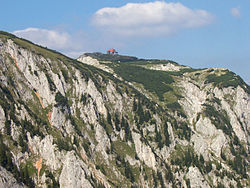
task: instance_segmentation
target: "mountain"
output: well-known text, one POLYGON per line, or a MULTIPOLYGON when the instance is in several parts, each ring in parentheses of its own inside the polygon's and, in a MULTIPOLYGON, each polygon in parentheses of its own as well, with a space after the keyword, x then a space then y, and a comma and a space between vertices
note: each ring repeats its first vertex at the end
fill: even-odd
POLYGON ((55 51, 37 45, 8 33, 0 32, 0 171, 0 187, 145 187, 249 187, 249 178, 250 88, 241 78, 229 70, 216 68, 204 69, 193 69, 168 60, 140 59, 135 57, 97 53, 89 53, 81 55, 77 60, 69 58, 55 51))

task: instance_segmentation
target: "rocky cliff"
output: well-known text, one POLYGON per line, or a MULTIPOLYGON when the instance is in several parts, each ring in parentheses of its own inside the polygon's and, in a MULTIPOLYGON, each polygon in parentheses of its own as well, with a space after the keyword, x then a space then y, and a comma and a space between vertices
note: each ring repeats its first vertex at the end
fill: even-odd
POLYGON ((0 139, 0 187, 183 187, 249 187, 249 159, 250 89, 239 76, 225 69, 194 69, 166 60, 148 60, 125 56, 117 56, 93 53, 83 55, 77 60, 71 59, 59 53, 36 45, 7 33, 0 32, 0 139))

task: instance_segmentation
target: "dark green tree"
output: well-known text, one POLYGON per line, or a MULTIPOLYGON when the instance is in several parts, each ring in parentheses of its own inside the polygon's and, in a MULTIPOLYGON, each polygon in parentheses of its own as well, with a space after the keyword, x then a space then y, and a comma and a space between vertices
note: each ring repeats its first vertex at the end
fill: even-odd
POLYGON ((67 98, 63 96, 60 92, 57 92, 55 98, 55 99, 57 103, 56 107, 57 106, 66 106, 68 103, 67 98))
POLYGON ((206 164, 205 168, 207 173, 211 172, 212 168, 212 162, 210 161, 206 164))
POLYGON ((155 140, 158 144, 158 146, 161 150, 162 146, 163 148, 162 137, 158 130, 156 124, 155 126, 155 140))
POLYGON ((122 115, 121 127, 124 128, 125 126, 125 120, 123 116, 122 115))
POLYGON ((116 112, 115 115, 115 127, 117 131, 120 131, 120 121, 119 116, 116 112))
POLYGON ((112 119, 110 114, 108 110, 107 115, 107 120, 108 124, 112 125, 112 119))
POLYGON ((159 171, 157 171, 157 175, 158 179, 160 182, 162 188, 166 186, 164 186, 163 176, 162 178, 162 173, 159 171))
POLYGON ((165 141, 165 145, 168 146, 171 144, 170 138, 168 130, 168 126, 167 122, 165 122, 164 127, 164 131, 165 141))
POLYGON ((135 182, 134 175, 128 162, 125 162, 125 176, 129 179, 130 179, 133 184, 134 180, 135 182))
POLYGON ((6 134, 9 135, 11 135, 11 121, 10 120, 6 120, 5 123, 6 134))
POLYGON ((200 154, 200 163, 203 164, 204 164, 204 159, 202 154, 200 154))
POLYGON ((137 104, 135 100, 135 99, 134 97, 133 104, 133 111, 136 112, 137 108, 137 104))
POLYGON ((130 140, 132 143, 132 135, 130 129, 130 127, 127 121, 125 119, 125 128, 124 126, 125 130, 125 139, 126 141, 130 140))

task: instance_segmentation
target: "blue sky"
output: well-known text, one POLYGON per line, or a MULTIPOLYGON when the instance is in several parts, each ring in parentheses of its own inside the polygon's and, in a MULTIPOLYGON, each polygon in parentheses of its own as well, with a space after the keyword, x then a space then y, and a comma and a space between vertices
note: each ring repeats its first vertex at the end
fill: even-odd
POLYGON ((151 58, 170 59, 182 64, 197 68, 214 67, 223 67, 231 70, 242 76, 244 80, 250 82, 250 4, 249 0, 181 0, 177 1, 173 0, 169 1, 129 0, 74 0, 70 1, 62 0, 45 0, 41 1, 27 0, 22 1, 18 0, 0 0, 1 4, 0 18, 0 30, 11 32, 21 37, 26 38, 32 41, 57 50, 72 57, 76 57, 84 52, 92 52, 97 51, 104 52, 109 48, 115 48, 120 54, 131 55, 143 58, 151 58))

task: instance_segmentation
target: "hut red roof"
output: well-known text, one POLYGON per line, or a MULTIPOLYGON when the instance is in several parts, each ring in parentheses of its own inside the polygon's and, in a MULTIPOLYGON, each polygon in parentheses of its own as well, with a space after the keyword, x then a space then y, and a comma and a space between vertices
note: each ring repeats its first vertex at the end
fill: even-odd
POLYGON ((112 53, 116 52, 116 50, 112 48, 113 49, 108 49, 108 52, 112 52, 112 53))

